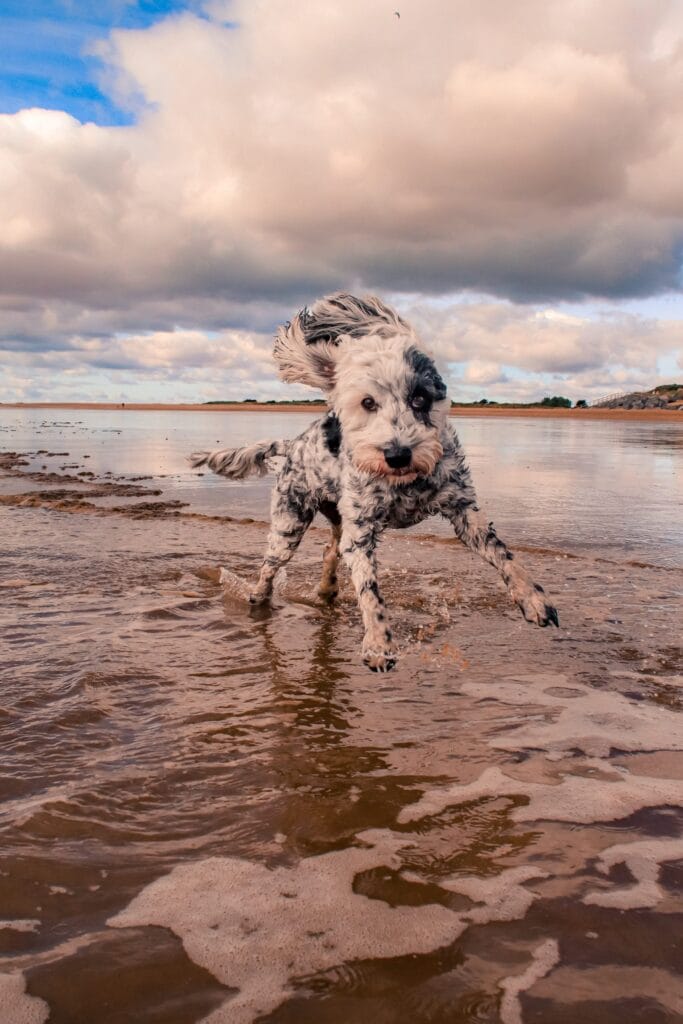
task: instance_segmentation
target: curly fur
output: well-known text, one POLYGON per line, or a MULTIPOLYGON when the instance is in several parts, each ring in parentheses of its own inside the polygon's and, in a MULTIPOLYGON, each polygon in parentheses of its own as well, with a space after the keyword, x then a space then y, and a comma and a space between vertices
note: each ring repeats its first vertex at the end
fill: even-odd
POLYGON ((317 512, 326 516, 332 526, 332 537, 325 553, 320 594, 329 600, 335 597, 337 562, 341 555, 350 571, 364 623, 363 660, 373 671, 387 671, 396 663, 397 653, 377 577, 375 549, 384 528, 407 528, 437 513, 450 521, 459 539, 499 570, 511 596, 528 620, 542 626, 558 622, 557 612, 480 511, 462 448, 448 414, 450 405, 444 381, 409 324, 374 296, 360 299, 342 292, 316 302, 278 331, 273 351, 283 379, 320 387, 327 393, 329 412, 294 439, 193 455, 193 466, 205 465, 233 480, 268 471, 268 458, 286 456, 272 494, 270 531, 263 564, 250 601, 258 604, 269 600, 277 571, 290 560, 317 512))
POLYGON ((264 441, 243 448, 216 450, 212 452, 205 451, 192 453, 188 460, 193 468, 199 468, 205 465, 215 473, 230 479, 239 480, 251 475, 265 476, 270 470, 267 459, 288 454, 289 441, 264 441))
POLYGON ((417 340, 411 327, 392 309, 375 296, 360 298, 341 292, 326 297, 303 309, 289 322, 277 330, 273 352, 281 379, 291 383, 301 383, 328 391, 332 385, 334 361, 333 349, 343 340, 357 340, 370 337, 392 339, 401 335, 417 340))

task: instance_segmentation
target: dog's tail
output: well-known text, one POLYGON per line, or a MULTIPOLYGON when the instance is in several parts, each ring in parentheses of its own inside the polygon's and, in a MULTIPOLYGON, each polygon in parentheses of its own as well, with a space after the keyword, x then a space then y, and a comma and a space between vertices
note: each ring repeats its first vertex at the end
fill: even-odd
POLYGON ((290 441, 286 440, 272 441, 265 441, 241 448, 216 450, 211 452, 194 452, 189 457, 189 462, 194 469, 205 465, 215 473, 237 481, 251 475, 265 476, 270 470, 267 460, 274 457, 288 455, 290 441))

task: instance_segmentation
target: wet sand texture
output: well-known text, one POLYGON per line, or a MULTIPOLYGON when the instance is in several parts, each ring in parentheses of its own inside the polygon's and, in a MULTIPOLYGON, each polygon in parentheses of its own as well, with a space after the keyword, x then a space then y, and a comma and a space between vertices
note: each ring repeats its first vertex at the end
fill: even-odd
POLYGON ((0 704, 4 773, 0 780, 0 1022, 12 1024, 180 1024, 500 1024, 670 1024, 681 1019, 683 731, 681 724, 681 575, 652 538, 645 558, 583 539, 578 521, 574 549, 526 545, 525 563, 559 603, 561 628, 551 633, 525 624, 490 569, 445 535, 389 534, 381 550, 381 576, 403 657, 395 674, 378 679, 359 664, 360 620, 349 580, 343 575, 337 608, 320 605, 315 594, 327 531, 314 526, 278 588, 272 609, 249 609, 245 596, 262 554, 266 520, 227 508, 198 513, 192 494, 154 474, 151 480, 82 475, 80 456, 6 452, 0 462, 0 599, 6 655, 0 704))

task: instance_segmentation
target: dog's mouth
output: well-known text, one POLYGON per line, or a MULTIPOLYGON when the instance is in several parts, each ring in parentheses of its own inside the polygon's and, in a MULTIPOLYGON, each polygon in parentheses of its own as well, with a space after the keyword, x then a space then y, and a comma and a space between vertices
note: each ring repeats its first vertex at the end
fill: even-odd
POLYGON ((408 484, 413 482, 418 477, 418 473, 413 470, 409 470, 407 471, 393 471, 385 475, 384 478, 389 484, 394 485, 408 484))
POLYGON ((413 478, 417 476, 416 470, 411 466, 396 468, 391 467, 387 465, 385 472, 385 474, 389 477, 398 479, 413 478))
POLYGON ((383 459, 379 460, 376 459, 371 461, 367 460, 360 461, 356 461, 356 464, 359 469, 373 477, 380 478, 390 484, 403 484, 412 482, 418 475, 417 469, 412 466, 396 468, 390 467, 383 459))

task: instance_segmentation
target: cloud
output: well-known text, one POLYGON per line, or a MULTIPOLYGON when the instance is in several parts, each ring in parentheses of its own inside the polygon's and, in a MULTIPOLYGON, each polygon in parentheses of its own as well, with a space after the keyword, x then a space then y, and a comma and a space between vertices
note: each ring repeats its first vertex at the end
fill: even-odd
POLYGON ((475 358, 469 361, 465 369, 461 379, 463 383, 481 386, 496 384, 501 383, 506 383, 509 379, 500 364, 491 362, 486 362, 475 358))
POLYGON ((451 368, 451 392, 460 399, 494 398, 512 401, 532 401, 550 393, 560 393, 574 399, 597 399, 608 393, 643 389, 670 379, 660 372, 660 362, 669 355, 673 360, 683 337, 683 320, 646 317, 611 306, 580 314, 551 306, 522 306, 486 297, 452 303, 419 300, 402 304, 402 311, 416 326, 442 364, 451 368))
POLYGON ((402 305, 403 310, 442 359, 453 364, 475 359, 486 364, 502 364, 535 373, 571 373, 599 371, 609 365, 618 365, 655 373, 658 359, 680 347, 683 334, 683 320, 647 317, 610 306, 589 314, 568 313, 560 307, 518 305, 489 298, 455 303, 430 302, 423 299, 402 305))
POLYGON ((417 286, 434 293, 468 287, 516 297, 638 294, 675 285, 682 237, 683 189, 678 180, 683 103, 677 83, 683 66, 680 50, 653 58, 652 44, 670 4, 619 3, 618 31, 613 3, 577 5, 566 0, 527 3, 524 11, 479 0, 409 0, 399 21, 387 10, 360 2, 270 5, 241 1, 214 8, 212 21, 185 13, 142 30, 114 31, 104 52, 109 64, 109 89, 138 110, 138 123, 128 127, 85 126, 60 111, 30 110, 2 118, 3 186, 12 211, 2 242, 4 287, 21 292, 97 298, 115 289, 131 295, 205 294, 299 296, 352 280, 394 291, 417 286))
MULTIPOLYGON (((488 297, 447 302, 419 298, 408 301, 397 296, 401 311, 417 328, 422 338, 438 359, 448 377, 452 396, 461 399, 535 400, 549 393, 589 399, 613 392, 633 390, 667 381, 659 372, 659 360, 670 353, 673 360, 683 334, 683 320, 647 318, 610 307, 590 316, 567 312, 559 308, 522 306, 488 297)), ((144 332, 121 329, 109 334, 102 330, 112 312, 80 314, 75 308, 43 306, 26 336, 5 343, 4 378, 0 386, 0 400, 54 397, 55 384, 69 388, 68 397, 87 401, 94 380, 109 380, 116 396, 128 388, 130 399, 152 392, 168 400, 199 401, 220 397, 241 398, 311 397, 310 389, 280 385, 271 355, 272 332, 235 328, 208 331, 192 328, 158 329, 144 332)), ((20 322, 27 315, 20 309, 14 313, 20 322)), ((12 317, 4 327, 12 337, 12 317)))
POLYGON ((655 372, 657 352, 668 351, 678 327, 613 312, 576 323, 557 318, 563 301, 595 297, 607 303, 679 288, 683 240, 683 48, 678 43, 677 5, 670 0, 606 0, 578 5, 572 0, 530 0, 521 6, 484 0, 404 0, 399 21, 390 9, 356 0, 310 4, 237 1, 209 4, 201 16, 185 11, 143 28, 113 31, 98 50, 106 65, 99 87, 134 123, 111 126, 81 123, 64 111, 33 108, 0 117, 0 189, 5 210, 0 241, 5 347, 13 351, 62 351, 90 366, 78 339, 98 339, 102 369, 125 361, 147 373, 141 354, 158 347, 159 367, 166 357, 164 338, 193 338, 180 350, 188 361, 217 355, 199 336, 228 328, 264 334, 307 300, 339 287, 419 296, 417 314, 451 361, 476 360, 468 372, 472 385, 512 365, 528 373, 580 374, 615 364, 655 372), (448 300, 449 314, 437 315, 430 298, 470 291, 490 297, 470 304, 448 300))

